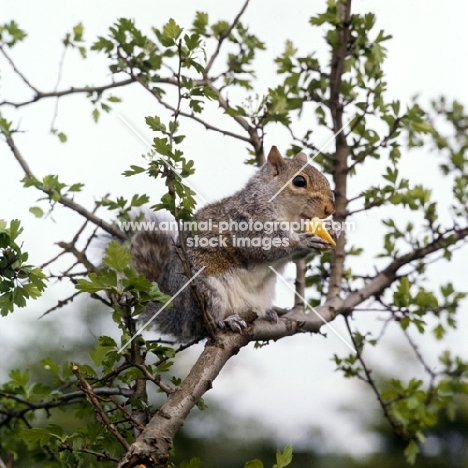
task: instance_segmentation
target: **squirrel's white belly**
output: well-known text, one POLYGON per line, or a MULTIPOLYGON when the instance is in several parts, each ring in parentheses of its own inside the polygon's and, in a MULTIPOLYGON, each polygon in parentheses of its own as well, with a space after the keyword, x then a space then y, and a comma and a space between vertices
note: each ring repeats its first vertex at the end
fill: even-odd
MULTIPOLYGON (((276 273, 270 269, 268 265, 262 264, 254 267, 248 270, 242 269, 237 269, 233 272, 207 277, 206 279, 211 289, 216 292, 221 318, 223 319, 230 315, 237 314, 251 310, 257 313, 260 317, 264 317, 267 311, 271 309, 275 293, 276 277, 276 273)), ((280 261, 272 262, 272 266, 277 272, 281 273, 289 260, 281 259, 280 261)))

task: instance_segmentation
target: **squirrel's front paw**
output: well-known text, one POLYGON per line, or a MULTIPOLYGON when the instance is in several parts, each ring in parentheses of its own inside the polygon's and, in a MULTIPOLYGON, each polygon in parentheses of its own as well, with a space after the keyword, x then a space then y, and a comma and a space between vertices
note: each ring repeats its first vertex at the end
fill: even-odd
POLYGON ((314 234, 310 233, 300 233, 301 238, 301 242, 306 248, 316 250, 314 251, 320 252, 324 250, 330 249, 330 244, 326 241, 320 237, 314 234))
POLYGON ((242 332, 243 329, 247 328, 247 323, 238 315, 232 315, 223 320, 218 322, 218 326, 222 329, 230 328, 233 332, 239 333, 243 333, 242 332))

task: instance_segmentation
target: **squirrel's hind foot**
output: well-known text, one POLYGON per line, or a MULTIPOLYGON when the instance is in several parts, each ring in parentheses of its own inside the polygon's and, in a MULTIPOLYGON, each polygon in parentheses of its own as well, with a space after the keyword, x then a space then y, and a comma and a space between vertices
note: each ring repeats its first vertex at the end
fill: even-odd
POLYGON ((242 333, 243 329, 247 328, 247 323, 238 315, 232 315, 223 320, 218 322, 218 326, 223 330, 228 328, 234 332, 238 333, 242 333))
POLYGON ((278 321, 278 315, 277 311, 273 309, 269 309, 266 313, 264 319, 270 322, 277 323, 278 321))

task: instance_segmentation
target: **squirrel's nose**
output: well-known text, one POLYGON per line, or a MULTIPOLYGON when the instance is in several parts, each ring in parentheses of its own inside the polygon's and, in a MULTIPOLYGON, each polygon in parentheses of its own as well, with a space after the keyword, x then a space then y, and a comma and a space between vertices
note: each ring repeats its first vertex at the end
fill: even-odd
POLYGON ((331 215, 335 212, 335 207, 333 202, 331 201, 325 205, 324 210, 325 217, 327 217, 331 215))

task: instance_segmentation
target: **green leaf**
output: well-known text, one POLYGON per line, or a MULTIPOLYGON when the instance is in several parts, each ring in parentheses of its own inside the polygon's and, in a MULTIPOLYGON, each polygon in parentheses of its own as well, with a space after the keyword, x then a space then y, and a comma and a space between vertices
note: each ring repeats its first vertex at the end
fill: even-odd
POLYGON ((14 369, 9 373, 10 383, 14 386, 24 387, 24 386, 28 384, 29 380, 29 372, 27 369, 22 373, 20 369, 14 369))
POLYGON ((104 347, 117 347, 117 345, 114 339, 108 336, 107 336, 104 335, 99 337, 99 344, 104 347))
POLYGON ((31 207, 30 206, 29 211, 33 214, 38 218, 42 218, 44 214, 43 210, 39 207, 35 206, 36 207, 31 207))
POLYGON ((191 51, 195 50, 200 44, 200 35, 198 34, 194 34, 190 35, 190 36, 186 34, 184 37, 184 41, 188 49, 191 51))
POLYGON ((82 23, 78 23, 74 28, 73 26, 73 33, 74 35, 73 40, 79 42, 83 40, 83 38, 84 28, 82 23))
POLYGON ((109 54, 114 48, 114 43, 110 40, 106 38, 102 37, 98 37, 98 40, 91 46, 91 50, 99 51, 103 51, 109 54))
POLYGON ((92 112, 92 116, 94 121, 97 123, 99 119, 100 113, 98 109, 96 107, 92 112))
POLYGON ((89 355, 93 361, 96 366, 101 366, 106 357, 108 353, 116 350, 117 346, 115 342, 112 338, 105 336, 101 336, 98 342, 93 349, 89 350, 89 355))
POLYGON ((397 291, 393 293, 394 302, 395 306, 400 307, 405 307, 409 306, 410 302, 410 288, 411 286, 407 276, 401 278, 397 287, 397 291))
POLYGON ((420 450, 420 449, 417 443, 413 440, 411 440, 405 449, 404 452, 405 457, 408 463, 413 464, 415 463, 417 455, 419 454, 420 450))
POLYGON ((256 460, 249 461, 245 464, 244 468, 265 468, 261 460, 255 459, 256 460))
POLYGON ((105 251, 106 255, 104 259, 103 258, 103 263, 113 269, 119 272, 123 272, 126 266, 130 263, 131 259, 131 255, 125 247, 120 245, 115 241, 111 241, 105 251))
POLYGON ((167 47, 174 45, 182 32, 182 28, 179 26, 177 24, 173 18, 172 18, 164 25, 162 34, 160 39, 162 44, 167 47))
POLYGON ((56 363, 50 358, 47 357, 43 359, 40 362, 44 369, 51 373, 55 375, 59 375, 60 373, 60 366, 56 363))
POLYGON ((26 429, 19 432, 19 436, 27 443, 33 444, 38 442, 41 447, 48 444, 52 436, 50 432, 45 429, 41 428, 33 428, 31 429, 26 429))
POLYGON ((26 32, 19 28, 18 24, 14 21, 10 21, 2 26, 0 26, 0 40, 5 43, 9 47, 13 46, 18 42, 22 42, 27 35, 26 32), (2 33, 7 32, 9 37, 2 33))
POLYGON ((208 99, 217 101, 218 99, 218 92, 209 86, 204 86, 203 89, 204 94, 208 99))
POLYGON ((438 324, 433 330, 434 335, 437 340, 440 340, 445 336, 446 332, 445 328, 440 324, 438 324))
POLYGON ((8 292, 1 295, 0 296, 0 311, 2 316, 5 316, 14 311, 14 301, 12 292, 8 292))
POLYGON ((292 446, 286 446, 283 452, 277 451, 276 454, 276 458, 277 464, 273 466, 275 467, 273 468, 283 468, 289 465, 292 461, 292 455, 293 453, 292 446))
POLYGON ((433 126, 429 123, 425 121, 421 121, 419 122, 412 122, 412 125, 413 129, 419 132, 424 133, 429 133, 433 131, 435 131, 434 130, 433 126))
POLYGON ((89 273, 89 280, 83 279, 78 279, 76 285, 76 289, 83 292, 87 292, 91 294, 104 290, 108 290, 113 291, 117 286, 117 276, 115 272, 116 271, 103 269, 98 273, 89 273))
POLYGON ((59 438, 61 438, 62 437, 64 432, 62 428, 62 427, 57 424, 48 424, 46 428, 50 433, 51 434, 56 436, 59 438))
POLYGON ((149 202, 149 198, 146 194, 142 195, 139 195, 135 194, 130 202, 130 206, 133 207, 138 207, 143 205, 149 202))
POLYGON ((142 167, 134 165, 132 165, 130 166, 131 170, 127 170, 122 173, 125 177, 127 177, 131 176, 145 172, 145 169, 142 167))
POLYGON ((150 128, 155 131, 165 131, 165 125, 161 123, 161 120, 159 116, 146 116, 145 121, 150 128))
POLYGON ((181 463, 179 468, 201 468, 202 466, 202 462, 199 458, 195 457, 194 457, 189 461, 184 461, 181 463))
POLYGON ((76 184, 72 184, 68 189, 68 192, 80 192, 84 186, 84 184, 82 183, 74 183, 76 184))
POLYGON ((193 22, 193 26, 192 31, 202 35, 206 35, 207 33, 207 27, 209 22, 209 18, 207 13, 201 12, 196 12, 195 19, 193 22))
POLYGON ((10 223, 9 233, 10 235, 10 242, 14 242, 18 236, 22 233, 23 230, 24 229, 20 227, 20 221, 17 219, 13 219, 10 223))
POLYGON ((169 156, 171 152, 171 146, 169 143, 167 138, 159 138, 157 137, 153 139, 154 147, 158 153, 165 156, 169 156))

